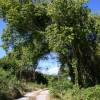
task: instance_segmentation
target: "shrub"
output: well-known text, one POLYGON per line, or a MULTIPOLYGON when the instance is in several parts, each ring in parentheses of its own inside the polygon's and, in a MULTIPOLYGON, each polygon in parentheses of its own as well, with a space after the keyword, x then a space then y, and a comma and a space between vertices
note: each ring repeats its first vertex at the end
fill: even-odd
POLYGON ((79 89, 79 87, 75 86, 74 86, 72 90, 68 90, 65 95, 64 98, 64 100, 67 100, 65 99, 70 100, 100 100, 100 85, 98 85, 98 86, 86 88, 79 89))
POLYGON ((59 79, 56 77, 51 77, 53 78, 49 79, 49 90, 50 90, 52 95, 58 98, 60 98, 60 100, 61 100, 62 96, 65 95, 65 94, 68 89, 73 87, 72 83, 66 79, 62 78, 59 78, 59 79))
POLYGON ((12 98, 13 97, 17 96, 17 94, 19 90, 16 92, 14 88, 16 88, 20 86, 20 83, 15 76, 10 73, 12 72, 6 71, 2 68, 0 68, 0 96, 2 97, 4 95, 9 96, 9 94, 12 98), (13 92, 12 93, 12 91, 13 91, 13 92), (2 94, 3 94, 3 95, 2 96, 2 94))

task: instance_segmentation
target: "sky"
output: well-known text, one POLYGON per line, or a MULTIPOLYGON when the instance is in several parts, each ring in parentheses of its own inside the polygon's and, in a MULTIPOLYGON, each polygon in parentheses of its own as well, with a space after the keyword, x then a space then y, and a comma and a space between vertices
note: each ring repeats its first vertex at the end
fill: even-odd
MULTIPOLYGON (((41 71, 44 73, 55 74, 57 74, 57 73, 59 69, 60 63, 57 62, 57 56, 59 56, 55 53, 50 53, 52 54, 48 55, 49 59, 47 60, 40 60, 38 66, 38 67, 42 67, 45 68, 41 71), (53 56, 55 59, 52 59, 53 56)), ((100 15, 100 0, 89 0, 89 1, 88 5, 92 12, 98 12, 100 15)), ((1 34, 3 30, 6 25, 5 24, 1 19, 0 22, 0 45, 2 45, 1 36, 1 34)), ((6 55, 4 50, 0 47, 0 58, 1 58, 6 55)))
MULTIPOLYGON (((1 36, 2 32, 5 27, 5 22, 4 24, 3 20, 0 20, 0 46, 2 45, 1 36)), ((1 57, 5 56, 6 53, 5 52, 3 49, 3 48, 0 47, 0 58, 3 58, 1 57)))
POLYGON ((92 12, 99 12, 100 14, 100 0, 89 0, 89 1, 88 5, 92 12))
POLYGON ((60 67, 60 63, 58 58, 59 58, 58 54, 54 52, 52 52, 48 55, 45 55, 49 58, 45 60, 40 59, 42 60, 39 60, 38 67, 37 71, 39 71, 45 74, 49 74, 49 75, 53 74, 57 75, 58 72, 60 67), (40 66, 40 70, 39 68, 40 66))

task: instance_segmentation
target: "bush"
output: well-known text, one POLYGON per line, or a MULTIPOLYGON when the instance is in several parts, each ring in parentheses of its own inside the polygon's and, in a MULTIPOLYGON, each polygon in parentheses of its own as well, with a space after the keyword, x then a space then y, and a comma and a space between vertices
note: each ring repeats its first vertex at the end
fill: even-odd
POLYGON ((20 83, 15 76, 10 73, 12 72, 6 71, 2 68, 0 68, 0 99, 4 94, 6 98, 6 96, 14 97, 18 95, 17 94, 19 90, 16 92, 14 88, 16 88, 20 86, 20 83), (12 91, 13 91, 13 92, 12 93, 12 91), (3 94, 3 95, 2 96, 2 94, 3 94))
POLYGON ((51 77, 53 78, 49 79, 49 86, 48 84, 49 90, 50 90, 52 95, 57 98, 60 98, 60 100, 62 99, 63 95, 65 95, 66 91, 70 88, 70 90, 73 86, 71 82, 66 79, 62 78, 59 78, 59 79, 56 77, 51 77))
POLYGON ((52 96, 52 100, 100 100, 100 85, 97 85, 93 87, 85 88, 81 88, 80 90, 80 87, 75 85, 73 85, 70 83, 71 82, 64 79, 59 80, 52 78, 50 82, 49 83, 49 88, 51 91, 52 96))
POLYGON ((100 85, 98 85, 98 86, 86 88, 79 89, 79 87, 75 86, 77 87, 73 86, 75 87, 71 90, 68 90, 65 95, 64 98, 64 100, 67 100, 65 99, 70 100, 100 100, 100 85))

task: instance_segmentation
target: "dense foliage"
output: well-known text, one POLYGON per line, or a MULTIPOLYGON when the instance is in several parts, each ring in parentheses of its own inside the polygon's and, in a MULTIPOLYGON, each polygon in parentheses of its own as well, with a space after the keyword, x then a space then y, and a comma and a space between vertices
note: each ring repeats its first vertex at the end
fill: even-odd
POLYGON ((99 100, 100 98, 100 86, 98 85, 99 86, 92 87, 85 89, 84 88, 80 89, 77 87, 78 88, 75 87, 71 90, 69 90, 67 91, 65 97, 64 95, 64 100, 66 100, 67 97, 67 100, 99 100))
MULTIPOLYGON (((38 80, 39 83, 41 83, 38 79, 47 84, 48 83, 45 77, 41 74, 36 74, 36 70, 38 63, 38 61, 42 58, 47 54, 53 51, 58 53, 59 55, 60 63, 62 64, 59 72, 59 76, 63 76, 64 77, 59 77, 60 79, 59 80, 55 78, 50 80, 49 85, 50 86, 52 91, 56 94, 56 93, 60 92, 65 95, 65 93, 68 89, 69 87, 72 88, 72 84, 79 86, 79 88, 94 86, 98 84, 100 84, 100 66, 99 62, 100 58, 100 51, 99 53, 100 45, 100 33, 99 35, 100 29, 100 16, 91 14, 91 10, 88 8, 87 4, 88 0, 0 0, 0 18, 3 19, 6 24, 6 26, 2 34, 3 47, 7 54, 4 58, 0 59, 0 81, 4 82, 5 83, 0 83, 2 87, 0 87, 1 90, 5 90, 5 84, 8 88, 10 84, 6 85, 6 84, 10 82, 11 83, 13 79, 17 80, 32 81, 38 80), (71 81, 70 81, 66 78, 70 77, 71 81), (67 68, 67 70, 66 71, 63 69, 67 68), (41 77, 37 78, 38 75, 41 77), (10 77, 7 79, 8 75, 10 77)), ((83 91, 84 92, 89 90, 81 90, 79 89, 83 94, 84 95, 83 91)), ((84 100, 87 99, 88 95, 84 100)), ((96 92, 98 91, 100 90, 96 90, 96 92)), ((74 98, 77 100, 79 99, 74 98)))
POLYGON ((71 75, 70 73, 70 75, 72 79, 73 82, 77 83, 81 86, 87 86, 94 85, 100 82, 99 70, 100 70, 97 65, 95 65, 96 60, 95 62, 96 56, 95 58, 96 46, 96 34, 98 34, 98 26, 93 16, 91 15, 90 11, 91 10, 87 7, 86 2, 82 1, 79 2, 78 0, 74 1, 75 0, 56 0, 49 4, 48 7, 48 15, 51 17, 52 21, 50 25, 46 28, 46 38, 49 44, 49 47, 53 50, 60 53, 60 58, 63 65, 67 63, 69 67, 71 75))

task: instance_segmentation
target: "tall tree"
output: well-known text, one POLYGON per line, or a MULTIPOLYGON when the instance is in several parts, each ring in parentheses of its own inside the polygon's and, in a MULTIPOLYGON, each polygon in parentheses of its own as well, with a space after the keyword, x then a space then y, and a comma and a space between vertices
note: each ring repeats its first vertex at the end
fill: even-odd
POLYGON ((91 15, 90 10, 87 5, 85 0, 80 1, 78 0, 54 0, 53 2, 48 5, 48 17, 49 15, 52 19, 52 20, 51 24, 46 28, 46 34, 47 40, 49 44, 50 49, 55 50, 53 51, 59 52, 61 61, 63 64, 67 63, 69 67, 71 77, 73 82, 76 80, 76 84, 78 82, 79 85, 83 87, 84 86, 89 86, 94 85, 98 83, 100 83, 100 76, 97 70, 100 70, 95 64, 95 59, 96 41, 96 36, 98 33, 95 18, 91 15))
POLYGON ((16 58, 18 57, 18 59, 17 60, 21 63, 19 64, 23 64, 23 66, 30 65, 30 62, 32 66, 33 65, 34 70, 36 69, 36 65, 38 61, 38 59, 44 55, 44 54, 49 52, 48 45, 46 44, 48 44, 45 40, 44 32, 45 30, 46 25, 49 23, 50 19, 47 15, 46 4, 33 3, 32 0, 22 0, 24 1, 16 0, 3 0, 5 1, 0 0, 0 17, 4 19, 4 20, 7 24, 5 29, 4 29, 2 37, 3 43, 3 47, 8 53, 10 48, 15 54, 20 56, 20 57, 16 56, 16 58))

